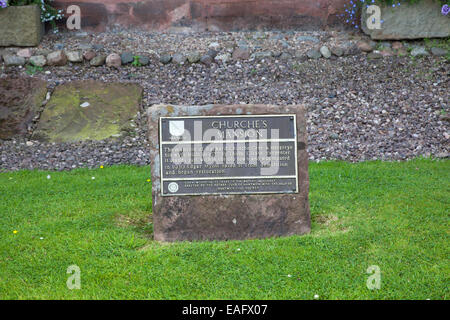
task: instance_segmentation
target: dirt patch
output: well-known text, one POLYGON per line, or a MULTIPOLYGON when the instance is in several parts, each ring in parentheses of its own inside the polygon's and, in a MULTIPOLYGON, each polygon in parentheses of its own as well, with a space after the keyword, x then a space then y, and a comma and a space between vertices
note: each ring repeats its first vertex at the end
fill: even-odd
POLYGON ((26 135, 33 119, 36 115, 45 98, 47 90, 45 81, 39 79, 28 77, 9 77, 0 79, 0 139, 9 139, 18 136, 22 136, 26 135))
POLYGON ((134 229, 141 234, 146 238, 153 238, 153 222, 152 215, 145 211, 131 211, 125 214, 118 214, 115 220, 115 224, 119 227, 125 228, 130 227, 134 229))
POLYGON ((345 233, 351 230, 349 227, 345 226, 343 219, 334 214, 323 214, 319 215, 313 215, 312 217, 313 225, 312 234, 317 236, 324 235, 328 233, 334 234, 337 233, 345 233))

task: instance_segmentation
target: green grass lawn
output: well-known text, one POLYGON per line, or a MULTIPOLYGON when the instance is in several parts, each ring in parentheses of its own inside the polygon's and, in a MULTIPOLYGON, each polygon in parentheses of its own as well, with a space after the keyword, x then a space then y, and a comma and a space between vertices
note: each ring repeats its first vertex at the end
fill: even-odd
POLYGON ((220 242, 174 243, 157 243, 152 240, 151 207, 149 167, 119 166, 93 170, 83 169, 66 172, 25 171, 0 174, 0 298, 7 299, 312 299, 316 293, 322 299, 449 299, 449 241, 450 161, 420 160, 406 162, 370 162, 355 164, 340 162, 311 163, 310 168, 310 200, 313 224, 311 234, 274 239, 220 242), (81 290, 69 290, 66 285, 68 266, 74 264, 81 268, 81 290), (376 264, 381 269, 381 289, 368 290, 366 268, 376 264))

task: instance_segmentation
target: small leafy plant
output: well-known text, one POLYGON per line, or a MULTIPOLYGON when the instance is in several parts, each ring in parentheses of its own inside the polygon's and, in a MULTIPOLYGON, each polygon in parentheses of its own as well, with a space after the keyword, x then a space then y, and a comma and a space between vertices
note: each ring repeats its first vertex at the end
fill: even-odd
POLYGON ((38 72, 42 72, 43 70, 44 69, 40 66, 35 65, 34 63, 30 61, 30 62, 26 67, 26 73, 30 75, 33 75, 38 72))
POLYGON ((132 65, 136 67, 140 67, 143 65, 140 62, 140 56, 137 55, 133 57, 134 61, 133 59, 132 65))

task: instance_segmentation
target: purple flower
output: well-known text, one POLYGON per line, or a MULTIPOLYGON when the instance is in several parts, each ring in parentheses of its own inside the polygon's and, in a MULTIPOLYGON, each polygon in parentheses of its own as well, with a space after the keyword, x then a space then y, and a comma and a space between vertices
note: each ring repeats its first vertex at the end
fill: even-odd
POLYGON ((443 15, 447 15, 450 11, 450 7, 446 4, 442 6, 441 12, 443 15))
POLYGON ((8 6, 7 1, 8 0, 0 0, 0 8, 6 8, 8 6))

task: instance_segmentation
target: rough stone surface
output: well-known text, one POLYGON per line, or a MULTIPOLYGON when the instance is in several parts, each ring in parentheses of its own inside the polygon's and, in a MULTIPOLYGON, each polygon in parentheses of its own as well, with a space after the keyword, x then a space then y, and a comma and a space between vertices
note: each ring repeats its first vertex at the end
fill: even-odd
POLYGON ((432 54, 436 56, 443 56, 447 55, 447 50, 442 48, 436 47, 432 47, 431 50, 432 54))
POLYGON ((187 58, 184 54, 178 53, 177 53, 173 55, 172 60, 174 63, 182 65, 186 63, 187 59, 187 58))
POLYGON ((21 57, 28 58, 29 58, 32 56, 32 52, 31 49, 27 48, 26 49, 22 49, 17 52, 17 55, 21 57))
POLYGON ((25 64, 26 63, 26 59, 22 57, 16 55, 12 55, 4 55, 3 58, 4 61, 6 66, 21 66, 25 64))
POLYGON ((142 90, 140 86, 132 84, 106 83, 89 80, 72 82, 58 86, 53 93, 42 114, 37 127, 33 135, 34 139, 53 142, 68 142, 88 140, 99 140, 118 135, 127 130, 131 130, 131 121, 136 115, 140 108, 142 90))
POLYGON ((36 66, 42 67, 46 65, 47 61, 45 56, 41 55, 36 55, 38 56, 32 56, 29 61, 36 66))
POLYGON ((250 58, 250 50, 247 48, 243 47, 239 47, 235 49, 232 55, 232 58, 235 60, 246 60, 250 58))
POLYGON ((45 98, 47 90, 45 81, 39 79, 28 77, 15 77, 13 78, 0 78, 0 139, 9 139, 13 137, 26 135, 31 122, 38 111, 45 98))
POLYGON ((172 60, 172 56, 169 54, 162 54, 159 59, 160 62, 165 65, 170 63, 172 60))
POLYGON ((205 54, 207 55, 203 55, 200 60, 201 63, 207 66, 211 65, 212 61, 213 63, 213 58, 209 55, 205 54))
POLYGON ((113 67, 118 68, 121 66, 122 62, 121 63, 121 58, 118 54, 114 53, 109 55, 108 55, 106 59, 106 65, 109 67, 113 67))
POLYGON ((376 43, 372 41, 358 41, 356 45, 357 45, 358 49, 363 52, 369 52, 373 51, 376 45, 376 43))
POLYGON ((321 58, 322 55, 321 54, 317 49, 311 49, 306 52, 307 57, 311 59, 317 59, 321 58))
POLYGON ((81 52, 79 51, 67 51, 66 53, 65 51, 68 61, 75 63, 78 63, 83 62, 83 56, 81 52))
POLYGON ((327 46, 323 46, 320 48, 320 52, 324 58, 328 58, 327 59, 331 57, 331 52, 327 46))
POLYGON ((0 9, 0 46, 38 46, 41 40, 43 33, 43 25, 40 19, 40 8, 36 5, 30 5, 28 6, 12 6, 0 9))
POLYGON ((441 15, 441 6, 439 1, 429 0, 423 0, 411 5, 405 4, 395 8, 385 5, 381 6, 381 16, 383 20, 382 28, 371 30, 367 28, 366 22, 368 18, 367 10, 362 10, 361 21, 362 29, 366 34, 370 35, 372 39, 383 40, 416 39, 425 38, 450 37, 450 24, 447 16, 441 15))
POLYGON ((169 105, 155 105, 147 109, 150 149, 150 160, 152 172, 152 184, 154 239, 160 241, 173 241, 220 240, 262 238, 303 234, 310 231, 310 215, 308 197, 309 184, 308 169, 308 157, 306 149, 307 140, 305 110, 304 106, 243 105, 173 106, 169 105), (239 113, 246 114, 278 114, 293 113, 297 114, 298 156, 299 194, 292 194, 205 196, 190 196, 160 197, 160 186, 158 121, 161 116, 194 116, 235 115, 239 113))
POLYGON ((190 64, 191 63, 198 63, 200 61, 201 57, 200 53, 197 51, 193 51, 195 52, 191 52, 187 54, 187 58, 190 64))
POLYGON ((106 55, 98 55, 94 57, 90 60, 90 65, 93 66, 100 66, 104 65, 104 64, 106 60, 106 55))
MULTIPOLYGON (((128 27, 132 26, 152 30, 174 29, 187 30, 215 31, 248 30, 260 30, 269 28, 286 29, 312 29, 344 23, 338 19, 338 13, 344 10, 344 4, 349 2, 344 0, 237 0, 101 0, 84 0, 76 2, 83 14, 81 25, 83 30, 89 29, 99 31, 105 30, 109 27, 128 27)), ((69 0, 55 0, 57 8, 64 8, 73 3, 69 0)))
POLYGON ((345 51, 341 48, 336 46, 333 46, 331 49, 331 53, 338 57, 339 57, 343 56, 344 52, 345 51))
POLYGON ((143 66, 147 66, 150 62, 150 60, 148 56, 140 55, 139 58, 139 63, 143 66))
POLYGON ((214 58, 216 62, 221 62, 219 63, 225 64, 229 62, 231 58, 231 55, 229 53, 226 53, 218 55, 214 58))
POLYGON ((66 64, 67 62, 67 57, 63 51, 61 49, 60 51, 56 51, 49 54, 48 53, 47 60, 47 64, 50 66, 62 66, 66 64))
POLYGON ((134 57, 133 53, 129 52, 125 52, 121 54, 121 56, 122 64, 126 64, 131 63, 134 61, 134 57))
POLYGON ((413 49, 410 54, 413 56, 424 56, 429 55, 429 54, 425 47, 417 47, 413 48, 413 49))

